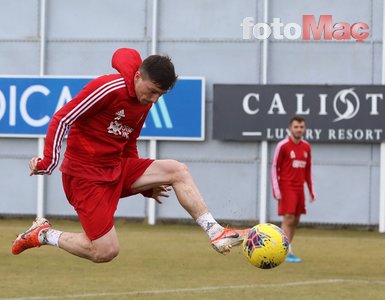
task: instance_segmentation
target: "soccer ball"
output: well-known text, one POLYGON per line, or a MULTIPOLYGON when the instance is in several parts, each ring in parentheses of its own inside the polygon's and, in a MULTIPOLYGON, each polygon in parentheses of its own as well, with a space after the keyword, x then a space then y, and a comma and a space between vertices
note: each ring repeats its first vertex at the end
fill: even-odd
POLYGON ((242 247, 244 254, 250 263, 255 266, 262 269, 270 269, 278 266, 284 261, 288 253, 289 241, 282 229, 272 224, 267 223, 257 225, 251 228, 246 238, 244 239, 242 247))

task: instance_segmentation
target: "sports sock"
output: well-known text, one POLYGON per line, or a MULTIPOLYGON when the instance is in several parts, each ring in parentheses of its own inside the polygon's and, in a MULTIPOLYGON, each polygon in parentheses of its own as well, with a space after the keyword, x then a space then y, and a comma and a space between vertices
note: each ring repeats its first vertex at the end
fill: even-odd
POLYGON ((217 222, 209 212, 207 212, 196 219, 197 224, 206 232, 210 239, 213 239, 218 236, 222 232, 224 228, 220 225, 217 222))
POLYGON ((64 232, 50 228, 48 229, 44 229, 39 232, 39 234, 38 238, 40 243, 43 244, 53 245, 54 246, 59 247, 59 239, 61 235, 64 232))
POLYGON ((289 244, 288 253, 290 255, 294 255, 294 253, 293 253, 291 244, 289 244))

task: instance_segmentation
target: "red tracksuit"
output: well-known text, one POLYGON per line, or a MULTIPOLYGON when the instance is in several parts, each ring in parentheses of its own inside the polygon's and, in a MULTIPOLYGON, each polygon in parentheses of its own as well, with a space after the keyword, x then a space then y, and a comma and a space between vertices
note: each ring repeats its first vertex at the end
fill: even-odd
POLYGON ((67 198, 77 211, 80 220, 86 233, 91 240, 97 239, 109 231, 113 225, 113 217, 119 198, 134 194, 130 187, 143 173, 153 161, 148 159, 138 159, 137 140, 151 105, 142 105, 136 97, 134 86, 134 76, 142 61, 138 52, 133 49, 119 49, 113 54, 112 65, 120 74, 112 74, 99 77, 87 84, 79 94, 54 114, 48 129, 44 151, 44 157, 37 165, 40 174, 51 174, 59 162, 61 146, 66 132, 70 128, 67 141, 67 146, 63 162, 60 169, 63 174, 63 185, 67 198))
POLYGON ((307 183, 311 197, 314 198, 314 194, 311 173, 311 147, 309 143, 303 140, 296 144, 289 137, 278 143, 275 150, 271 170, 271 178, 274 198, 279 199, 278 215, 289 214, 293 214, 298 215, 306 213, 304 191, 304 183, 307 183))

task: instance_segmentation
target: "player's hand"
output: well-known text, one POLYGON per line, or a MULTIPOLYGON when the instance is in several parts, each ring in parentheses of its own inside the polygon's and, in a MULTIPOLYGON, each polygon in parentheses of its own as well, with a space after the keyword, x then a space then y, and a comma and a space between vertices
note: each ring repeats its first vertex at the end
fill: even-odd
POLYGON ((171 189, 169 185, 161 185, 161 186, 153 188, 153 191, 152 198, 160 204, 162 204, 162 202, 160 199, 160 197, 163 197, 168 198, 169 196, 168 192, 172 190, 171 189))
POLYGON ((314 202, 316 199, 314 196, 311 196, 310 199, 310 203, 314 202))
POLYGON ((38 157, 34 157, 30 160, 29 164, 30 172, 30 176, 35 175, 37 175, 38 174, 37 163, 42 160, 42 159, 38 157))

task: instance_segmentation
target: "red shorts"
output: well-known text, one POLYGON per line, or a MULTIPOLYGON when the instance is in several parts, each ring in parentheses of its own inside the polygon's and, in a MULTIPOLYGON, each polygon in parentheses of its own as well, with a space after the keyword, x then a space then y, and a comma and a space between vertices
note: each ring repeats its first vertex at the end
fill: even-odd
POLYGON ((65 193, 69 202, 77 212, 79 219, 86 234, 90 240, 95 240, 101 237, 111 230, 114 224, 114 215, 120 198, 136 194, 131 188, 132 184, 143 174, 153 161, 150 159, 132 159, 128 158, 123 160, 122 171, 120 176, 115 181, 98 181, 77 177, 62 173, 62 180, 65 193))
POLYGON ((278 215, 292 214, 297 216, 302 214, 306 214, 305 199, 305 195, 303 190, 292 190, 286 189, 288 190, 281 190, 281 199, 279 200, 278 209, 278 215))

